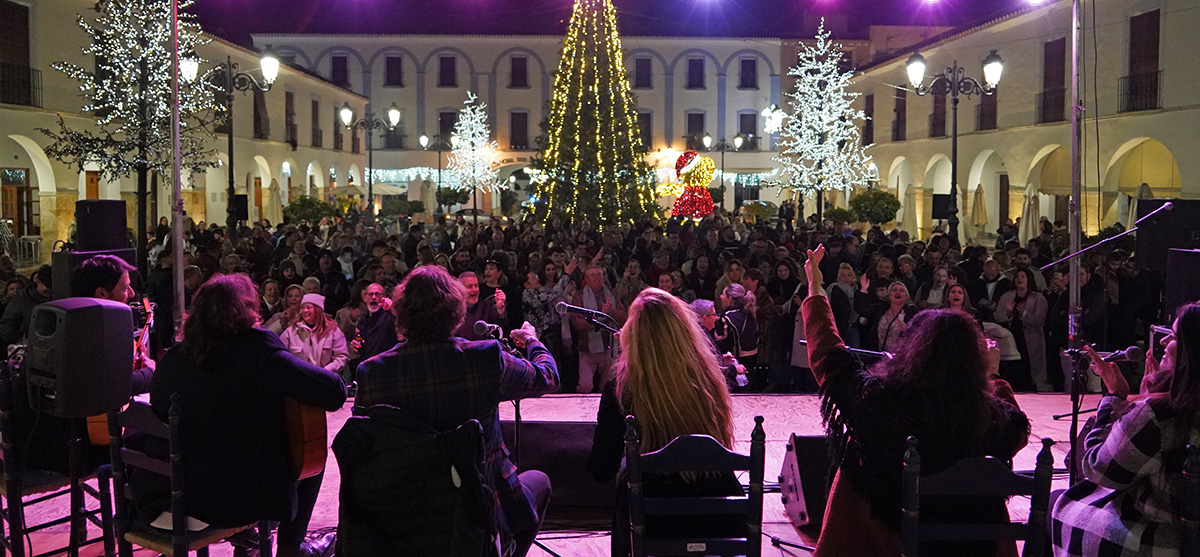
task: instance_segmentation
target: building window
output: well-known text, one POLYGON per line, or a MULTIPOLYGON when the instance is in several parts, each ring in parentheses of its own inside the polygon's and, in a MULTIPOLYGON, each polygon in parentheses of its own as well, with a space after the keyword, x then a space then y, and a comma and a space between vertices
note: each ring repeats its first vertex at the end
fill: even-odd
POLYGON ((946 137, 946 132, 947 110, 946 99, 946 95, 934 93, 933 98, 933 108, 929 118, 929 137, 946 137))
POLYGON ((692 112, 686 114, 686 149, 695 151, 704 150, 702 139, 706 132, 705 114, 702 112, 692 112))
POLYGON ((438 113, 438 133, 444 140, 448 142, 454 132, 454 128, 458 118, 458 111, 444 111, 438 113))
POLYGON ((740 113, 738 119, 738 134, 741 135, 748 140, 758 136, 757 131, 757 113, 749 112, 751 113, 740 113))
POLYGON ((253 135, 255 139, 270 139, 270 134, 269 117, 268 115, 264 92, 254 87, 253 92, 253 135))
POLYGON ((384 85, 390 87, 403 87, 403 58, 400 56, 389 56, 385 58, 385 78, 384 85))
POLYGON ((456 57, 452 55, 447 56, 441 56, 439 59, 439 72, 438 87, 457 87, 456 57))
POLYGON ((739 207, 749 201, 756 201, 760 199, 760 187, 756 184, 749 184, 743 181, 743 178, 739 176, 735 180, 734 187, 735 205, 739 207))
POLYGON ((874 143, 874 94, 868 94, 864 96, 864 114, 865 118, 862 130, 862 146, 870 145, 874 143))
POLYGON ((522 111, 515 111, 510 113, 509 131, 510 135, 510 150, 529 150, 529 113, 522 111))
POLYGON ((331 57, 331 81, 336 85, 344 87, 349 86, 348 69, 348 60, 346 56, 342 55, 336 55, 331 57))
POLYGON ((344 144, 343 125, 340 120, 339 110, 336 103, 334 103, 333 118, 333 149, 339 151, 344 150, 344 144))
POLYGON ((319 123, 320 102, 317 100, 312 100, 311 103, 312 147, 315 148, 323 148, 323 130, 320 128, 319 123))
POLYGON ((894 95, 894 116, 891 136, 892 141, 902 141, 906 140, 906 131, 907 125, 906 121, 907 107, 907 90, 902 88, 896 88, 894 95))
POLYGON ((298 142, 298 132, 295 120, 294 93, 290 91, 285 91, 285 142, 295 147, 298 142))
POLYGON ((997 129, 997 125, 998 107, 997 107, 999 91, 996 89, 989 95, 984 95, 980 98, 980 102, 977 106, 976 131, 997 129))
POLYGON ((758 82, 757 59, 753 58, 745 58, 740 60, 739 89, 758 89, 758 82))
POLYGON ((1121 112, 1156 109, 1161 107, 1160 96, 1160 71, 1159 60, 1160 38, 1160 10, 1154 10, 1130 18, 1129 49, 1129 74, 1121 79, 1119 85, 1120 107, 1121 112))
POLYGON ((17 236, 36 235, 40 234, 40 205, 36 189, 31 186, 28 180, 29 172, 28 168, 0 168, 0 187, 2 194, 0 198, 3 218, 12 220, 13 225, 12 232, 17 236))
POLYGON ((648 150, 653 146, 652 124, 653 120, 651 112, 639 112, 637 118, 640 139, 644 150, 648 150))
POLYGON ((29 10, 27 6, 8 1, 0 0, 0 103, 41 107, 41 72, 30 67, 30 25, 29 10))
POLYGON ((401 150, 406 148, 405 141, 406 135, 402 126, 397 126, 395 129, 383 129, 383 137, 384 149, 391 150, 401 150))
POLYGON ((1066 78, 1066 53, 1067 43, 1065 37, 1056 40, 1043 43, 1043 79, 1042 90, 1036 97, 1035 123, 1060 122, 1065 120, 1066 94, 1065 82, 1066 78))
POLYGON ((510 88, 529 88, 527 71, 528 59, 523 56, 514 56, 510 58, 510 88))
POLYGON ((652 82, 652 60, 647 57, 634 58, 634 79, 633 88, 638 89, 650 89, 653 87, 652 82))
POLYGON ((688 58, 687 75, 687 89, 705 89, 705 60, 702 58, 688 58))

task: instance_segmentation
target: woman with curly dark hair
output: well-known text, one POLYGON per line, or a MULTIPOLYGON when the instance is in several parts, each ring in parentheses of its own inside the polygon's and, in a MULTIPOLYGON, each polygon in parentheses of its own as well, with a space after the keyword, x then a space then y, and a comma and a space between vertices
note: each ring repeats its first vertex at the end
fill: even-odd
MULTIPOLYGON (((809 251, 805 268, 810 282, 809 295, 802 305, 809 358, 822 395, 822 410, 837 467, 815 555, 899 555, 901 465, 907 437, 914 434, 919 439, 923 474, 937 474, 964 457, 989 455, 1008 461, 1027 443, 1030 422, 1017 406, 1008 384, 995 378, 999 358, 973 318, 958 310, 927 310, 914 316, 894 349, 896 355, 865 371, 843 344, 837 332, 829 303, 821 287, 820 263, 825 249, 809 251)), ((956 522, 1008 522, 1004 499, 929 499, 922 502, 922 519, 934 521, 953 516, 956 522)), ((1014 544, 973 543, 921 544, 922 555, 989 555, 1015 552, 1014 544)))
POLYGON ((696 293, 697 297, 703 299, 714 300, 718 277, 715 270, 715 263, 707 254, 701 254, 696 256, 692 261, 691 269, 686 278, 687 279, 688 287, 696 293))

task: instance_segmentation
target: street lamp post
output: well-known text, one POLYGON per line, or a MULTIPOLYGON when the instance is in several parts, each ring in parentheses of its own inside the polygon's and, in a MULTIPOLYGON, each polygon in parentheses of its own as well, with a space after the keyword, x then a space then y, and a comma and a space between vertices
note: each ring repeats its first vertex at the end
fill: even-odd
POLYGON ((432 137, 432 140, 429 136, 422 134, 418 140, 422 148, 426 150, 431 148, 437 151, 438 165, 438 171, 437 184, 435 194, 435 199, 440 209, 440 191, 442 187, 442 153, 447 150, 451 149, 458 139, 455 135, 448 139, 439 134, 432 137))
POLYGON ((349 104, 345 103, 338 113, 342 123, 346 128, 352 130, 360 128, 365 130, 366 140, 366 145, 368 152, 368 166, 366 178, 367 184, 367 198, 369 209, 368 222, 374 225, 375 217, 375 209, 373 193, 373 135, 376 130, 392 130, 400 123, 401 113, 398 107, 393 103, 387 111, 387 121, 377 118, 374 112, 368 108, 361 119, 355 121, 353 111, 349 104))
POLYGON ((261 82, 248 72, 238 72, 239 66, 228 55, 226 62, 218 66, 215 76, 217 83, 225 92, 226 124, 228 128, 228 154, 227 217, 226 221, 227 235, 235 232, 238 220, 235 208, 233 204, 235 195, 233 106, 234 106, 234 91, 247 91, 253 89, 264 92, 269 91, 278 75, 279 60, 269 47, 261 53, 260 66, 262 77, 261 82))
POLYGON ((716 145, 713 145, 713 137, 706 133, 702 140, 705 149, 721 151, 721 181, 720 185, 721 197, 720 209, 725 210, 725 205, 724 201, 725 195, 725 153, 728 151, 739 151, 745 139, 741 134, 734 137, 732 144, 723 138, 718 141, 716 145))
POLYGON ((960 94, 969 98, 973 95, 993 95, 1003 73, 1003 61, 994 49, 983 60, 984 83, 965 75, 965 68, 958 66, 957 60, 940 75, 936 76, 928 85, 923 85, 924 76, 926 65, 924 57, 915 52, 907 61, 906 68, 909 80, 916 94, 922 96, 930 94, 950 96, 952 109, 951 170, 951 183, 949 207, 949 224, 951 237, 958 239, 958 178, 957 172, 958 144, 958 123, 957 114, 960 94))

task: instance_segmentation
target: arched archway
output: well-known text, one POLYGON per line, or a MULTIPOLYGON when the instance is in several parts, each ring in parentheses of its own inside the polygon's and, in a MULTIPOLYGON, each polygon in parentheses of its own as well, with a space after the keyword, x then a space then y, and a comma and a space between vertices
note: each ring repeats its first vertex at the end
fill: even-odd
MULTIPOLYGON (((893 193, 903 202, 905 189, 913 184, 913 177, 911 164, 907 158, 901 156, 894 159, 889 170, 885 187, 889 191, 893 193)), ((897 221, 902 219, 904 208, 902 207, 897 213, 896 217, 897 221)))
POLYGON ((983 229, 978 233, 990 233, 995 231, 1003 220, 1009 209, 1009 189, 1008 174, 1004 159, 994 150, 988 149, 979 154, 972 165, 967 184, 960 184, 960 187, 965 187, 968 193, 969 205, 966 212, 959 217, 965 219, 970 218, 974 210, 974 196, 977 189, 982 186, 984 193, 984 205, 988 222, 981 225, 983 229))
POLYGON ((313 161, 307 165, 305 182, 303 187, 304 195, 324 200, 324 191, 326 187, 326 176, 319 162, 313 161))
POLYGON ((282 163, 279 175, 280 191, 280 199, 283 206, 286 206, 293 200, 303 193, 303 185, 299 182, 301 174, 301 168, 295 160, 289 157, 282 163))
MULTIPOLYGON (((41 253, 36 254, 38 261, 48 261, 51 248, 56 241, 67 239, 71 222, 70 218, 60 222, 56 215, 57 204, 61 201, 57 195, 57 183, 51 163, 39 144, 27 136, 16 134, 6 136, 14 143, 9 143, 0 139, 0 153, 5 156, 1 165, 7 168, 3 177, 5 185, 17 189, 17 204, 6 207, 4 217, 12 220, 12 231, 15 236, 41 235, 41 253)), ((71 198, 62 198, 63 203, 73 202, 71 198)), ((10 250, 16 246, 5 246, 10 250)), ((73 214, 73 209, 67 214, 73 214)))
POLYGON ((1126 142, 1115 153, 1106 170, 1103 190, 1105 194, 1122 193, 1134 196, 1140 184, 1145 183, 1150 187, 1155 197, 1178 197, 1181 193, 1182 183, 1179 166, 1172 152, 1163 143, 1151 138, 1143 137, 1126 142))
MULTIPOLYGON (((1071 188, 1071 166, 1070 151, 1061 145, 1051 144, 1040 150, 1031 166, 1026 184, 1032 184, 1041 195, 1052 196, 1052 199, 1043 198, 1042 215, 1053 221, 1061 221, 1066 222, 1069 218, 1069 208, 1071 188)), ((1083 226, 1085 231, 1089 230, 1089 222, 1093 221, 1098 230, 1099 216, 1097 210, 1095 193, 1086 194, 1082 208, 1083 226), (1090 195, 1091 202, 1086 201, 1090 195)), ((1010 211, 1008 218, 1016 218, 1022 212, 1024 191, 1014 191, 1010 197, 1010 211)))

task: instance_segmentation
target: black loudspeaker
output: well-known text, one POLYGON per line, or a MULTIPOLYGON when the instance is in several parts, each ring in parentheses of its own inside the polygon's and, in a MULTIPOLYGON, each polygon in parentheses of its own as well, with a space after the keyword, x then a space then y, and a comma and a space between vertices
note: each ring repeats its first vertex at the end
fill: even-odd
MULTIPOLYGON (((98 255, 112 255, 118 257, 136 268, 137 257, 136 249, 132 248, 92 251, 58 251, 52 253, 52 298, 56 300, 72 297, 71 272, 86 260, 98 255)), ((141 292, 141 280, 138 272, 130 272, 131 285, 136 292, 141 292)))
POLYGON ((513 454, 514 462, 520 470, 539 470, 547 474, 553 486, 549 515, 556 523, 565 520, 611 520, 616 497, 615 482, 600 483, 596 481, 586 469, 586 463, 591 450, 596 423, 592 422, 552 422, 522 421, 519 448, 514 441, 514 422, 502 422, 501 426, 506 445, 513 454))
POLYGON ((116 410, 129 401, 133 360, 133 320, 130 307, 124 304, 95 298, 68 298, 38 305, 33 310, 26 350, 26 379, 31 409, 62 418, 84 418, 116 410))
POLYGON ((1136 255, 1138 263, 1143 269, 1161 272, 1167 271, 1167 254, 1169 249, 1200 249, 1200 200, 1160 199, 1139 199, 1138 204, 1138 219, 1144 217, 1168 202, 1174 204, 1171 210, 1161 212, 1141 225, 1137 234, 1136 255))
POLYGON ((779 477, 781 496, 785 511, 791 522, 797 527, 808 525, 821 526, 828 496, 830 458, 827 438, 823 436, 799 436, 794 433, 790 435, 779 477))
POLYGON ((1176 316, 1176 310, 1182 306, 1200 300, 1200 265, 1200 250, 1169 249, 1167 255, 1165 290, 1164 314, 1167 323, 1173 323, 1176 316))
POLYGON ((79 251, 92 251, 121 249, 130 247, 126 222, 126 205, 124 200, 81 200, 76 202, 75 216, 76 220, 76 246, 79 251))
POLYGON ((944 220, 950 218, 950 205, 952 201, 952 196, 948 194, 933 194, 931 206, 933 220, 944 220))
POLYGON ((236 219, 242 221, 249 221, 249 215, 248 194, 235 194, 232 199, 231 203, 236 219))

